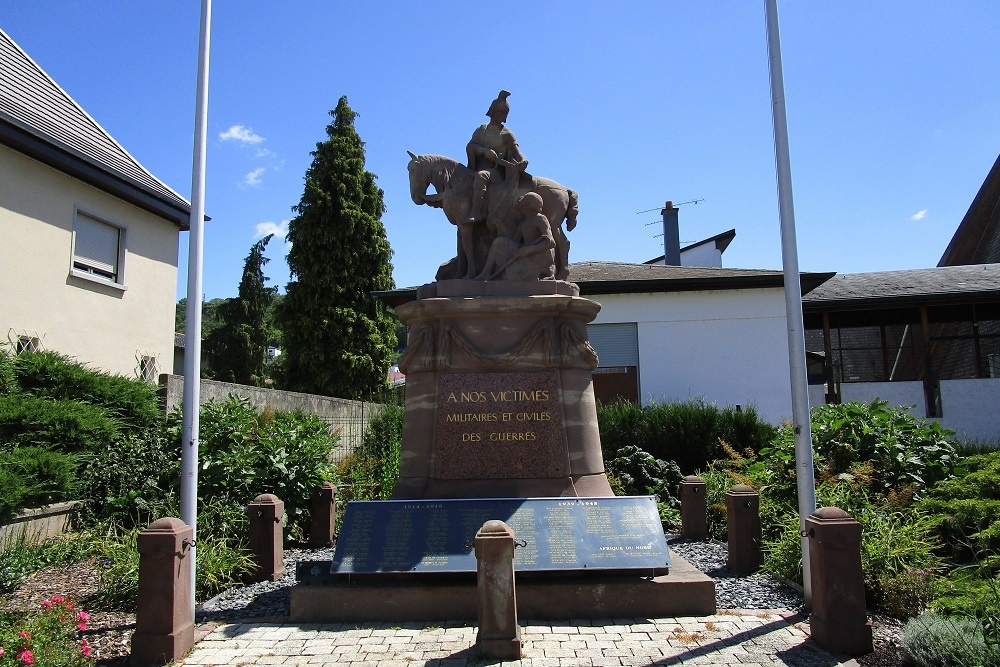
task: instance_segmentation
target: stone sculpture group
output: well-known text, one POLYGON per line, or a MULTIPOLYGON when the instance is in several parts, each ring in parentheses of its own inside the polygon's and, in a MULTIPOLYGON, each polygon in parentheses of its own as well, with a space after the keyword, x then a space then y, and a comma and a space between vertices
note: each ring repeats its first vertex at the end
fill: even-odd
POLYGON ((575 228, 578 212, 578 198, 576 192, 550 179, 530 175, 526 170, 528 162, 521 152, 514 135, 504 124, 509 113, 508 92, 502 90, 486 112, 490 120, 477 128, 467 146, 467 165, 440 155, 417 155, 411 152, 408 166, 411 196, 414 202, 442 209, 448 220, 458 228, 457 256, 440 266, 436 280, 459 279, 489 281, 569 280, 568 260, 569 242, 561 226, 564 220, 567 232, 575 228), (436 193, 427 194, 432 184, 436 193))

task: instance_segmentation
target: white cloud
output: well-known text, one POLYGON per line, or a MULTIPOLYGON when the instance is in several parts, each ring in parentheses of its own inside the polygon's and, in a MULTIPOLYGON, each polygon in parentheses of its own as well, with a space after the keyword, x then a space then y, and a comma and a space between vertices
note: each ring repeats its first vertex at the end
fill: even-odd
POLYGON ((256 157, 259 158, 270 157, 274 157, 275 155, 273 152, 266 148, 258 148, 256 153, 256 157))
POLYGON ((289 220, 284 220, 278 223, 268 221, 257 223, 254 238, 258 239, 271 234, 280 239, 284 239, 288 232, 289 220))
POLYGON ((910 216, 910 221, 919 221, 925 218, 927 213, 927 209, 923 209, 910 216))
POLYGON ((220 133, 219 138, 225 141, 232 140, 248 144, 257 144, 263 142, 264 138, 254 133, 251 129, 246 127, 241 124, 237 124, 230 127, 227 131, 220 133))
POLYGON ((243 183, 243 187, 254 187, 260 185, 262 181, 261 176, 266 171, 266 167, 260 167, 245 175, 243 183))

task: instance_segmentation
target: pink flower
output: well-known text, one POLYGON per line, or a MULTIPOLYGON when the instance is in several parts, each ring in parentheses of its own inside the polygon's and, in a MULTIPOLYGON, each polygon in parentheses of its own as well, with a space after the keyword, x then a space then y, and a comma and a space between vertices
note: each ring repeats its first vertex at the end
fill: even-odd
POLYGON ((0 657, 2 657, 3 656, 5 652, 2 646, 0 646, 0 657))
POLYGON ((88 613, 84 611, 80 611, 77 615, 77 619, 84 622, 89 620, 90 617, 88 613))
POLYGON ((24 650, 23 652, 17 655, 17 659, 26 665, 34 664, 35 661, 33 655, 32 651, 28 650, 24 650))
POLYGON ((18 636, 21 638, 29 640, 31 639, 31 634, 25 630, 21 630, 23 631, 20 631, 18 636))
POLYGON ((57 595, 52 597, 52 599, 51 599, 53 603, 61 603, 65 601, 65 597, 57 595))
POLYGON ((52 601, 50 600, 45 600, 41 603, 43 607, 47 609, 52 607, 53 605, 52 601))
POLYGON ((84 622, 79 622, 77 625, 78 630, 81 631, 85 631, 87 628, 87 624, 84 622))
POLYGON ((87 640, 83 639, 81 642, 81 648, 82 652, 85 657, 90 657, 92 650, 87 640))

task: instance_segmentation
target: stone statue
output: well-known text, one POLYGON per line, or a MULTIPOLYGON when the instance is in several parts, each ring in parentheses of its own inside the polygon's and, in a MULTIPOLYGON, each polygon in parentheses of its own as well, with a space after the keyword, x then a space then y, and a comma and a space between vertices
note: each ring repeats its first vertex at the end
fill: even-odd
POLYGON ((575 228, 578 211, 577 193, 550 179, 532 176, 525 171, 528 163, 521 152, 513 133, 504 125, 509 111, 508 92, 502 90, 486 112, 491 121, 477 128, 467 146, 468 166, 441 155, 417 155, 411 152, 408 166, 411 196, 415 203, 442 208, 447 218, 458 230, 457 256, 439 268, 436 279, 499 280, 567 280, 569 242, 561 226, 565 219, 567 232, 575 228), (434 195, 426 192, 431 185, 436 189, 434 195), (542 229, 543 219, 548 228, 542 229))

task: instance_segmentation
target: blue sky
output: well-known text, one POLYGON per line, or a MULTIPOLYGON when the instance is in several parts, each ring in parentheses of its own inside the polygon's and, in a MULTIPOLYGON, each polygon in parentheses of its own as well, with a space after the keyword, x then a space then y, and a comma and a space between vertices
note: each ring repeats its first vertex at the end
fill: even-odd
MULTIPOLYGON (((429 282, 455 249, 455 231, 438 210, 415 206, 408 197, 406 150, 464 158, 464 146, 500 88, 512 91, 509 121, 534 174, 550 177, 580 192, 580 224, 571 234, 571 259, 641 262, 663 253, 657 210, 666 201, 704 200, 680 209, 681 242, 693 242, 735 227, 738 235, 723 257, 727 267, 781 269, 763 2, 559 2, 499 6, 480 3, 406 2, 216 2, 213 15, 206 208, 204 291, 206 298, 235 296, 246 253, 263 231, 283 229, 301 195, 304 174, 339 96, 347 94, 367 151, 367 164, 386 194, 385 224, 394 253, 394 276, 399 287, 429 282)), ((802 270, 846 273, 935 266, 1000 150, 1000 58, 996 57, 1000 4, 995 0, 950 2, 782 0, 779 5, 799 258, 802 270)), ((8 0, 0 17, 1 27, 142 164, 185 197, 190 193, 199 2, 8 0)), ((282 289, 288 279, 284 244, 276 238, 269 247, 268 274, 282 289)), ((186 233, 182 237, 178 297, 186 292, 186 233)))

